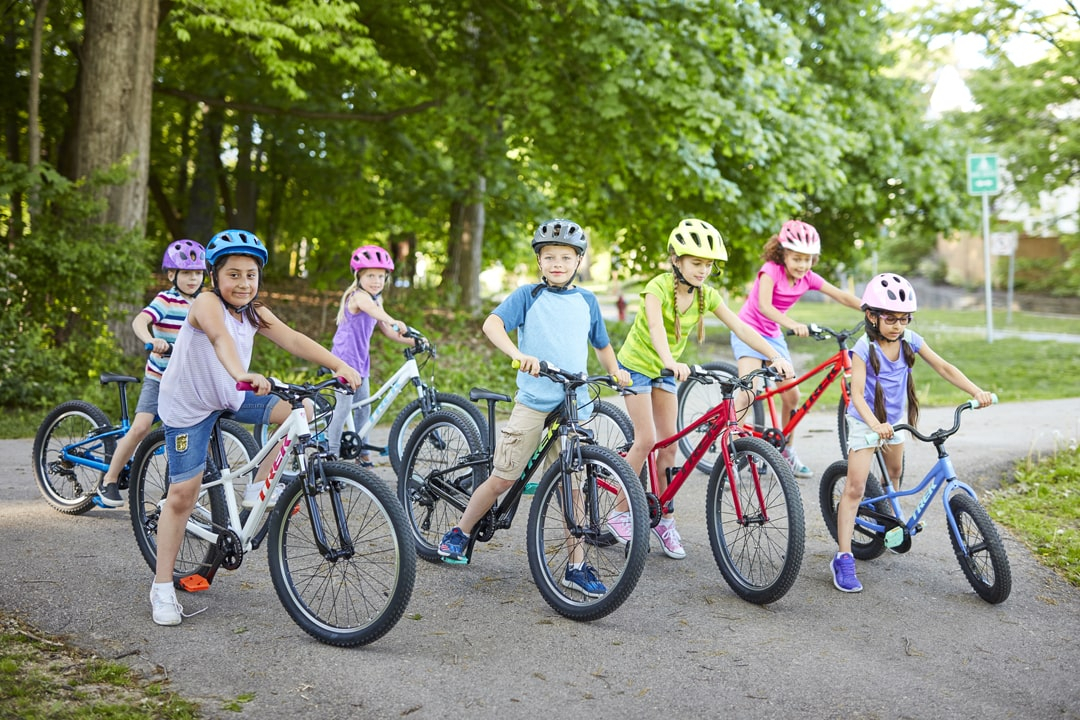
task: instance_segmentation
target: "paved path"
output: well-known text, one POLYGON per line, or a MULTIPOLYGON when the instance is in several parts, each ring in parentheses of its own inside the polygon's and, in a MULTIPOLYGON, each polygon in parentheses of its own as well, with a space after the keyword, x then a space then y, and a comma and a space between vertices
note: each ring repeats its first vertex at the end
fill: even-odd
MULTIPOLYGON (((238 571, 221 573, 209 592, 182 598, 187 610, 209 609, 175 628, 157 628, 150 619, 147 597, 151 574, 136 550, 126 512, 97 510, 72 518, 53 511, 38 496, 32 475, 30 440, 0 441, 0 607, 106 657, 120 658, 145 674, 168 676, 174 690, 201 702, 207 718, 534 718, 544 714, 595 718, 712 717, 768 718, 879 717, 1080 718, 1080 593, 1037 564, 1030 552, 1005 533, 1015 584, 1008 602, 990 607, 971 592, 952 555, 938 505, 911 553, 859 564, 865 592, 847 596, 833 589, 826 565, 834 548, 820 519, 815 480, 802 481, 807 530, 806 555, 799 579, 785 598, 767 608, 744 603, 725 586, 711 556, 703 516, 705 478, 687 485, 679 501, 680 523, 689 557, 673 562, 654 549, 634 596, 612 616, 588 625, 565 620, 549 610, 530 580, 521 524, 478 549, 473 566, 419 565, 416 590, 406 617, 385 638, 363 649, 341 650, 318 644, 297 628, 282 610, 269 582, 264 551, 255 551, 238 571), (240 712, 223 709, 224 702, 252 693, 240 712)), ((1004 405, 965 415, 964 429, 948 445, 963 478, 984 486, 994 484, 1010 461, 1080 436, 1080 399, 1004 405)), ((832 411, 812 414, 799 441, 801 454, 818 475, 838 456, 832 411)), ((933 459, 923 446, 910 443, 908 468, 924 472, 933 459)), ((931 429, 948 423, 949 409, 929 409, 921 426, 931 429)))

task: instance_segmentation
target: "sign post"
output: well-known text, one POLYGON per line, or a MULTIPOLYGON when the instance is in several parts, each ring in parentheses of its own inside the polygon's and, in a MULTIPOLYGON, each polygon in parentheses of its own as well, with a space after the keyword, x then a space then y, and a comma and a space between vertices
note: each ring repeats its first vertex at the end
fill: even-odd
POLYGON ((1006 325, 1011 325, 1014 288, 1015 264, 1016 251, 1018 246, 1019 233, 1015 231, 991 232, 991 251, 994 256, 1007 256, 1009 260, 1008 272, 1006 325))
POLYGON ((998 156, 994 154, 968 154, 967 162, 968 194, 980 195, 982 199, 982 216, 984 247, 985 297, 988 344, 993 342, 992 293, 991 288, 991 260, 989 210, 989 196, 1000 193, 1000 184, 998 168, 998 156))

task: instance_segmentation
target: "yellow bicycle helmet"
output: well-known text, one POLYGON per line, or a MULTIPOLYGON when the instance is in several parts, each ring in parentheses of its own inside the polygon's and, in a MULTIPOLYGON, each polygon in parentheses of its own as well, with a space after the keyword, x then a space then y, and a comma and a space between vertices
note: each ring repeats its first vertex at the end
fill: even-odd
POLYGON ((669 251, 677 256, 690 255, 697 257, 719 261, 727 261, 727 254, 723 240, 719 232, 709 223, 693 218, 681 220, 669 235, 669 251))

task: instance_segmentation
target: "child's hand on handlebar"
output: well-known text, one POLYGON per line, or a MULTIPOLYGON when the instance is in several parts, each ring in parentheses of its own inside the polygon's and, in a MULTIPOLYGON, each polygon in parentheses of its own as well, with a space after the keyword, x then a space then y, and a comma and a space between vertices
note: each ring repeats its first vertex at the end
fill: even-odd
POLYGON ((347 364, 343 363, 333 370, 335 377, 344 379, 352 390, 356 390, 361 386, 363 379, 359 373, 353 368, 347 364))
POLYGON ((804 338, 809 336, 809 328, 806 324, 798 323, 791 329, 791 333, 795 336, 804 338))
POLYGON ((688 364, 679 362, 676 362, 664 368, 671 371, 676 382, 684 382, 689 376, 691 371, 688 364))
POLYGON ((248 372, 242 374, 236 378, 237 384, 246 383, 252 387, 251 391, 260 396, 268 394, 271 388, 271 384, 267 378, 261 374, 248 372))
POLYGON ((618 368, 612 375, 620 387, 629 387, 632 383, 630 372, 623 368, 618 368))
POLYGON ((894 430, 891 424, 887 423, 876 423, 870 426, 871 430, 877 434, 883 440, 887 440, 892 438, 894 434, 894 430))
POLYGON ((796 376, 792 365, 786 358, 777 358, 770 363, 773 368, 784 378, 792 378, 796 376))
POLYGON ((539 377, 540 367, 540 360, 534 356, 523 355, 513 359, 514 366, 518 368, 520 372, 525 372, 535 377, 539 377))
POLYGON ((151 352, 161 355, 169 354, 171 348, 170 344, 165 339, 154 337, 146 344, 151 352))
POLYGON ((996 402, 996 398, 993 393, 981 390, 971 396, 978 402, 978 404, 975 409, 981 409, 987 407, 996 402))

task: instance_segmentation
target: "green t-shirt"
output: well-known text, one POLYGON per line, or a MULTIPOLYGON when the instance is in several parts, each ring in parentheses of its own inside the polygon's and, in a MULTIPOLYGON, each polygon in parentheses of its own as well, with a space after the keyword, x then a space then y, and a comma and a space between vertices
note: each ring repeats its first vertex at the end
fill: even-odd
MULTIPOLYGON (((673 291, 674 285, 674 275, 670 271, 653 278, 641 293, 641 304, 626 340, 618 354, 618 361, 629 369, 652 378, 659 378, 664 367, 651 339, 644 305, 645 295, 653 295, 659 299, 669 347, 673 357, 678 360, 684 351, 689 337, 696 334, 696 327, 699 317, 699 304, 696 299, 679 318, 682 332, 680 339, 676 343, 674 322, 675 312, 673 291)), ((719 292, 711 287, 703 286, 705 313, 714 313, 723 302, 719 292)))

